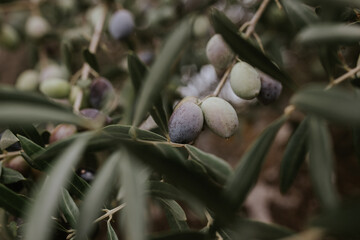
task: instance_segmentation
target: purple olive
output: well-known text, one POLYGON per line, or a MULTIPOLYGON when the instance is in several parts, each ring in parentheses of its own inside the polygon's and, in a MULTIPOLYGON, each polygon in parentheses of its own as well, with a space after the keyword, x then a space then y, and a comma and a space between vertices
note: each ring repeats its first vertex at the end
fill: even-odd
POLYGON ((85 108, 80 111, 80 114, 84 117, 88 119, 93 120, 99 117, 101 117, 105 118, 105 122, 106 124, 110 124, 112 120, 111 119, 111 118, 107 116, 103 113, 100 111, 96 109, 90 108, 85 108))
POLYGON ((90 183, 94 180, 95 176, 94 171, 93 171, 89 169, 81 168, 76 171, 76 174, 88 183, 90 183))
POLYGON ((198 136, 202 129, 204 120, 202 111, 200 107, 196 104, 190 101, 187 101, 180 103, 182 105, 177 106, 170 118, 169 123, 169 137, 172 142, 181 143, 187 143, 191 142, 198 136))
POLYGON ((268 76, 264 74, 262 74, 260 79, 261 81, 261 87, 258 97, 257 95, 258 102, 259 100, 262 104, 267 105, 273 102, 280 96, 282 89, 282 84, 279 82, 274 80, 268 76))
POLYGON ((77 129, 75 125, 69 124, 59 124, 51 133, 49 140, 49 142, 50 144, 55 142, 66 138, 69 137, 77 132, 77 129))
POLYGON ((117 40, 121 40, 127 37, 133 32, 135 25, 135 24, 132 13, 127 10, 123 9, 119 10, 113 14, 109 22, 109 31, 112 37, 117 40))
POLYGON ((90 104, 93 108, 100 109, 105 106, 112 94, 114 94, 114 89, 111 83, 107 79, 100 77, 93 80, 90 86, 90 90, 89 99, 90 104))

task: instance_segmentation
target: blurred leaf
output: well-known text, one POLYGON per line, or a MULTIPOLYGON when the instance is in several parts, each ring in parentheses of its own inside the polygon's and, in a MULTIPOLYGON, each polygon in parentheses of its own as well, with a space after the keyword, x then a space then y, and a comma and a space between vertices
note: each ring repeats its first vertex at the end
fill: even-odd
POLYGON ((226 185, 225 191, 225 195, 230 199, 231 203, 231 207, 234 211, 238 210, 246 198, 249 192, 255 184, 258 178, 261 168, 266 156, 269 149, 272 144, 275 137, 278 131, 285 121, 287 117, 282 116, 266 128, 245 153, 241 159, 239 164, 232 178, 230 178, 226 185))
POLYGON ((308 124, 308 118, 305 118, 297 128, 295 132, 291 137, 288 143, 284 153, 280 168, 280 189, 283 194, 286 193, 291 186, 293 182, 296 177, 301 165, 305 159, 307 152, 307 146, 308 124))
POLYGON ((1 138, 0 143, 0 149, 3 150, 4 150, 15 143, 19 141, 17 137, 9 130, 7 128, 2 134, 0 138, 1 138))
POLYGON ((330 140, 331 139, 325 122, 315 117, 310 117, 309 122, 309 133, 308 137, 309 158, 309 163, 310 173, 315 192, 316 193, 323 208, 327 209, 332 209, 337 206, 338 202, 338 195, 334 184, 332 180, 332 176, 334 173, 334 164, 332 154, 332 146, 330 140))
POLYGON ((116 234, 116 233, 111 225, 110 221, 108 221, 107 224, 107 240, 118 240, 118 238, 116 234))
POLYGON ((113 183, 116 182, 116 177, 115 179, 118 164, 121 159, 123 155, 119 150, 113 154, 107 159, 105 164, 98 173, 94 181, 92 186, 86 196, 80 210, 80 214, 76 232, 78 239, 86 239, 86 237, 92 228, 95 227, 94 221, 100 213, 103 205, 108 197, 113 187, 113 183))
POLYGON ((4 209, 10 213, 18 217, 24 217, 26 214, 25 210, 28 208, 29 204, 29 200, 23 196, 16 193, 11 190, 4 185, 0 183, 0 207, 4 209))
POLYGON ((62 62, 64 62, 65 66, 66 66, 68 71, 71 72, 72 72, 72 54, 73 50, 70 41, 66 40, 63 40, 61 43, 61 52, 62 62))
POLYGON ((166 41, 160 53, 156 59, 146 78, 144 83, 140 89, 139 96, 136 102, 135 112, 133 124, 134 126, 138 126, 143 120, 147 113, 151 108, 155 101, 159 98, 160 94, 160 90, 164 88, 169 79, 171 68, 176 62, 181 52, 189 41, 191 37, 192 27, 192 20, 186 17, 179 26, 175 27, 175 30, 169 37, 166 41))
POLYGON ((211 13, 212 24, 214 28, 217 33, 221 34, 224 39, 231 48, 239 57, 241 59, 265 73, 269 75, 286 86, 295 91, 297 87, 295 83, 282 71, 265 55, 258 48, 253 45, 247 40, 242 37, 238 32, 236 27, 224 14, 214 8, 211 13))
POLYGON ((2 170, 0 174, 0 183, 4 184, 8 184, 15 183, 19 181, 26 180, 21 173, 17 171, 10 168, 2 167, 2 170))
POLYGON ((184 200, 183 192, 182 194, 177 188, 170 184, 165 182, 154 181, 150 181, 149 184, 149 193, 152 197, 153 196, 161 198, 179 200, 184 200))
POLYGON ((354 128, 352 133, 353 135, 353 141, 354 147, 358 162, 360 163, 360 128, 354 128))
POLYGON ((178 203, 174 200, 164 199, 159 198, 157 199, 163 207, 165 211, 166 217, 168 221, 169 225, 172 230, 180 230, 178 231, 189 229, 188 225, 187 224, 187 219, 186 215, 184 211, 178 203))
POLYGON ((303 44, 335 44, 333 45, 351 44, 356 43, 360 41, 360 27, 353 25, 338 24, 324 23, 319 24, 313 24, 308 27, 304 29, 299 33, 297 37, 297 41, 303 44))
POLYGON ((51 233, 52 227, 51 215, 52 217, 55 212, 61 196, 63 187, 66 187, 68 180, 71 175, 71 171, 74 166, 79 161, 88 141, 88 137, 84 137, 78 139, 57 158, 56 163, 49 173, 48 177, 41 188, 36 194, 34 205, 29 210, 29 215, 26 221, 28 223, 25 227, 24 235, 26 240, 48 240, 51 233))
POLYGON ((204 233, 197 231, 192 230, 188 230, 188 231, 175 232, 163 234, 159 235, 160 234, 151 237, 150 240, 185 240, 183 239, 190 240, 207 240, 208 238, 208 236, 204 233))
POLYGON ((126 205, 124 211, 125 223, 125 234, 128 239, 133 239, 142 240, 146 239, 146 223, 145 219, 146 207, 146 193, 145 189, 147 188, 146 184, 148 177, 148 170, 137 161, 136 157, 124 149, 123 152, 120 164, 121 185, 121 191, 124 191, 124 201, 126 205))
POLYGON ((318 47, 319 55, 320 60, 322 65, 329 76, 332 77, 335 75, 336 70, 336 66, 341 66, 342 64, 339 58, 338 53, 338 48, 336 47, 324 45, 318 47))
POLYGON ((314 10, 310 7, 302 3, 297 0, 282 0, 281 2, 284 7, 286 13, 289 18, 294 26, 298 29, 300 29, 310 24, 312 24, 319 21, 319 19, 316 14, 314 10))
POLYGON ((79 211, 77 206, 67 190, 66 189, 62 189, 62 193, 60 201, 60 209, 63 214, 64 214, 65 218, 70 226, 71 226, 71 228, 75 229, 77 221, 77 219, 79 215, 79 211))
MULTIPOLYGON (((147 68, 135 54, 129 54, 128 57, 128 64, 130 77, 131 77, 135 92, 134 96, 138 95, 146 77, 148 72, 147 68)), ((160 94, 156 99, 155 97, 154 105, 152 109, 150 109, 150 113, 154 120, 160 128, 164 134, 166 134, 168 129, 167 125, 167 117, 163 107, 162 97, 160 94)))
POLYGON ((305 2, 313 5, 317 5, 322 4, 329 5, 333 7, 355 7, 360 8, 360 2, 356 0, 302 0, 305 2))
POLYGON ((214 175, 217 181, 218 179, 221 184, 225 183, 228 179, 230 177, 233 175, 233 171, 230 165, 224 160, 212 154, 207 153, 191 145, 186 144, 185 147, 188 151, 191 157, 197 161, 205 165, 207 170, 210 171, 211 175, 214 175))
POLYGON ((358 107, 360 104, 360 99, 355 97, 352 93, 343 89, 339 87, 334 87, 330 90, 324 91, 325 86, 317 85, 313 85, 305 88, 295 94, 290 101, 292 105, 293 104, 299 109, 307 113, 322 117, 328 120, 336 122, 342 124, 348 124, 354 126, 360 126, 360 110, 358 107))
POLYGON ((95 54, 94 54, 89 51, 89 49, 85 49, 83 52, 83 55, 85 62, 89 64, 89 66, 97 72, 99 72, 99 67, 98 62, 96 58, 95 54))
POLYGON ((21 135, 29 139, 40 146, 43 147, 45 146, 44 142, 41 136, 35 127, 31 124, 18 125, 14 125, 10 124, 10 130, 16 135, 21 135))
POLYGON ((326 229, 328 233, 333 234, 340 237, 340 239, 359 239, 360 237, 359 227, 360 219, 360 208, 359 199, 355 199, 350 201, 345 201, 338 207, 334 209, 324 212, 313 220, 312 220, 310 225, 320 227, 326 229))
POLYGON ((284 227, 272 224, 268 224, 260 222, 247 219, 242 219, 238 218, 235 222, 230 228, 230 230, 226 231, 231 238, 232 239, 252 239, 271 240, 275 240, 286 237, 295 233, 291 230, 284 227))

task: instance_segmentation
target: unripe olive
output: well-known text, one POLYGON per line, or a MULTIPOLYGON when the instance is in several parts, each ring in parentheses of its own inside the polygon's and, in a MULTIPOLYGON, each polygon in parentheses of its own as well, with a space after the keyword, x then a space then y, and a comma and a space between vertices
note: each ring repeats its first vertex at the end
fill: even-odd
POLYGON ((50 78, 40 84, 40 91, 44 94, 52 98, 67 98, 70 92, 70 85, 66 80, 58 78, 50 78))
POLYGON ((201 15, 203 16, 198 16, 195 20, 193 24, 193 32, 196 37, 202 37, 206 36, 209 32, 210 23, 208 19, 205 15, 201 15))
POLYGON ((103 5, 99 5, 90 9, 86 12, 86 20, 93 26, 91 27, 95 27, 98 22, 103 18, 106 13, 106 10, 104 6, 103 5))
POLYGON ((206 54, 210 63, 214 66, 216 71, 218 75, 222 75, 222 74, 226 69, 232 61, 234 57, 234 55, 232 51, 227 45, 220 34, 215 34, 208 42, 206 48, 206 54))
POLYGON ((69 137, 77 132, 77 129, 75 125, 69 124, 59 124, 56 128, 52 130, 49 140, 49 142, 50 144, 55 142, 66 138, 69 137))
POLYGON ((119 10, 113 14, 109 22, 109 31, 112 37, 117 40, 121 40, 127 37, 132 33, 135 26, 135 24, 132 13, 127 10, 123 9, 119 10))
POLYGON ((188 143, 193 141, 198 136, 202 129, 204 120, 203 114, 200 107, 196 104, 190 101, 185 101, 178 106, 174 111, 171 116, 169 120, 169 136, 171 141, 177 143, 188 143))
POLYGON ((93 80, 90 86, 89 101, 91 106, 95 108, 100 109, 106 105, 107 101, 111 98, 114 93, 114 89, 112 85, 107 79, 100 77, 93 80))
POLYGON ((235 109, 226 101, 218 97, 209 97, 202 102, 201 106, 207 126, 216 134, 224 138, 228 138, 232 136, 237 131, 239 122, 235 109))
POLYGON ((261 77, 261 89, 259 94, 257 97, 257 98, 262 104, 267 105, 273 102, 280 96, 282 89, 282 84, 279 82, 274 80, 268 76, 264 74, 261 77))
POLYGON ((37 39, 41 38, 47 34, 50 30, 51 29, 50 25, 46 19, 40 16, 36 15, 31 15, 27 20, 25 26, 25 30, 28 36, 32 38, 37 39))
POLYGON ((20 90, 25 91, 34 91, 38 88, 39 82, 39 75, 37 71, 33 70, 26 70, 20 74, 16 81, 16 83, 15 87, 20 90))
POLYGON ((0 46, 2 46, 9 49, 13 49, 14 48, 19 44, 20 40, 18 33, 11 25, 7 24, 2 24, 0 27, 0 46))
POLYGON ((230 83, 233 90, 235 94, 244 99, 249 100, 254 98, 259 94, 261 86, 260 76, 258 72, 251 66, 248 64, 244 62, 238 62, 238 63, 234 65, 231 71, 230 76, 230 83))
POLYGON ((40 72, 40 80, 41 82, 47 80, 45 79, 55 78, 68 79, 69 75, 69 73, 64 66, 61 66, 55 63, 52 63, 42 68, 40 72))

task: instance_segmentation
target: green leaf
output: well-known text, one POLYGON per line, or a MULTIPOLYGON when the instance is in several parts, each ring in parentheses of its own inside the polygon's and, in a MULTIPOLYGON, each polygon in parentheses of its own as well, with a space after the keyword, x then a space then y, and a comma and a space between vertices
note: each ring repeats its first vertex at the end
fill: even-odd
POLYGON ((190 240, 204 240, 208 239, 208 236, 204 233, 197 231, 191 230, 187 230, 189 231, 183 231, 179 232, 177 231, 169 233, 153 236, 149 239, 154 240, 185 240, 183 239, 190 240))
POLYGON ((35 156, 33 155, 38 154, 44 151, 44 148, 38 145, 29 139, 20 135, 18 135, 19 140, 22 148, 26 154, 30 157, 35 156))
MULTIPOLYGON (((135 54, 129 54, 128 57, 128 64, 130 77, 131 77, 135 92, 134 96, 138 95, 146 77, 148 72, 147 68, 135 54)), ((150 109, 150 113, 154 120, 160 128, 162 132, 166 134, 168 129, 167 124, 167 117, 165 112, 164 109, 161 95, 160 95, 156 98, 155 99, 153 108, 150 109)))
POLYGON ((7 129, 2 133, 0 143, 0 149, 3 150, 4 150, 15 143, 19 141, 17 137, 9 130, 7 129))
POLYGON ((188 225, 187 224, 187 219, 186 215, 184 211, 178 203, 174 200, 164 199, 159 198, 157 199, 163 207, 170 227, 173 230, 180 230, 178 231, 189 229, 188 225))
POLYGON ((360 27, 353 25, 338 24, 324 23, 314 25, 316 24, 311 25, 304 29, 299 33, 297 37, 297 41, 303 44, 312 45, 330 44, 337 45, 350 44, 354 44, 360 41, 360 27))
POLYGON ((241 206, 249 192, 257 181, 261 168, 266 156, 269 149, 278 131, 285 121, 287 117, 283 116, 277 120, 267 127, 246 152, 241 159, 239 165, 235 170, 235 172, 232 178, 230 178, 226 185, 225 192, 226 196, 230 199, 231 203, 231 207, 235 212, 241 206))
POLYGON ((238 218, 235 223, 230 227, 231 231, 225 231, 234 239, 252 239, 271 240, 275 240, 286 237, 290 235, 294 234, 294 232, 287 228, 272 224, 268 224, 260 222, 247 219, 242 219, 238 218))
POLYGON ((77 140, 62 154, 57 158, 56 163, 50 172, 48 177, 41 188, 36 194, 34 205, 29 210, 29 215, 25 222, 29 223, 25 227, 24 235, 26 240, 48 240, 51 233, 52 227, 51 215, 52 217, 54 214, 62 193, 62 188, 66 187, 68 180, 71 175, 72 169, 81 158, 82 153, 85 149, 88 139, 88 137, 84 137, 77 140))
POLYGON ((150 195, 155 197, 169 199, 180 200, 184 200, 184 197, 180 190, 177 189, 177 188, 170 184, 165 182, 151 181, 149 183, 149 193, 150 195))
POLYGON ((17 171, 10 168, 2 167, 2 170, 0 174, 0 183, 7 184, 15 183, 24 180, 26 180, 21 173, 17 171))
POLYGON ((86 63, 88 63, 90 67, 96 71, 97 72, 99 72, 99 65, 97 60, 95 54, 91 53, 88 48, 83 51, 83 57, 86 63))
POLYGON ((338 236, 343 239, 359 239, 360 237, 359 229, 360 215, 360 208, 359 199, 349 200, 351 201, 345 200, 340 206, 334 209, 324 212, 319 216, 309 223, 313 226, 324 228, 326 229, 328 233, 338 236))
POLYGON ((212 154, 207 153, 191 145, 186 144, 185 147, 188 151, 192 159, 193 159, 204 165, 211 175, 222 184, 226 182, 230 176, 231 177, 233 175, 233 171, 230 165, 224 160, 212 154))
POLYGON ((10 130, 16 135, 21 135, 29 139, 35 143, 42 147, 46 146, 45 145, 41 136, 37 130, 32 124, 20 125, 14 125, 10 124, 10 130))
POLYGON ((295 83, 282 71, 264 54, 260 50, 245 39, 239 34, 236 27, 224 14, 214 8, 211 13, 211 17, 213 26, 217 33, 221 34, 224 39, 231 48, 240 58, 254 67, 255 67, 267 74, 291 89, 295 91, 297 87, 295 83))
POLYGON ((111 225, 110 221, 108 221, 107 224, 107 240, 118 240, 118 238, 116 234, 116 233, 111 225))
POLYGON ((133 124, 134 126, 138 126, 142 122, 148 111, 150 111, 154 101, 159 98, 160 94, 159 90, 163 89, 167 82, 168 82, 171 69, 171 67, 175 64, 178 57, 186 45, 189 41, 191 37, 192 27, 192 20, 187 18, 182 21, 181 25, 175 27, 175 30, 169 37, 166 41, 162 49, 145 80, 145 81, 140 90, 138 99, 137 99, 133 124))
POLYGON ((315 22, 319 21, 319 19, 316 14, 314 10, 310 7, 296 0, 282 0, 281 2, 284 7, 286 13, 289 18, 294 26, 298 29, 303 28, 303 27, 314 23, 315 22))
POLYGON ((79 215, 79 210, 77 206, 67 190, 66 189, 62 189, 62 193, 60 201, 60 209, 63 214, 64 214, 65 218, 71 227, 71 228, 75 229, 77 221, 77 219, 79 215))
POLYGON ((308 124, 308 118, 305 118, 302 122, 298 127, 295 132, 290 139, 284 153, 280 168, 280 189, 282 193, 286 193, 291 186, 302 164, 305 159, 307 152, 307 146, 308 124))
POLYGON ((137 161, 136 157, 129 152, 124 148, 122 158, 120 164, 120 173, 122 186, 120 191, 124 193, 124 201, 126 205, 124 211, 125 223, 125 233, 128 238, 131 239, 143 240, 146 239, 146 222, 144 218, 146 211, 146 193, 145 189, 147 188, 146 184, 148 177, 148 170, 142 165, 137 161))
POLYGON ((0 207, 12 214, 19 217, 23 217, 27 214, 25 212, 29 205, 29 200, 23 196, 16 193, 11 190, 4 185, 0 183, 0 207))
POLYGON ((332 180, 332 176, 334 172, 334 165, 332 153, 331 139, 325 122, 315 117, 310 117, 309 122, 309 138, 308 142, 309 154, 309 163, 310 173, 315 192, 317 195, 321 204, 324 209, 331 209, 335 208, 338 204, 338 195, 334 184, 332 180))
POLYGON ((71 41, 65 40, 64 39, 61 43, 61 54, 62 60, 67 68, 67 69, 70 73, 72 70, 72 56, 73 48, 70 42, 71 41))
POLYGON ((313 85, 305 88, 300 91, 294 95, 290 101, 292 105, 293 103, 298 109, 307 113, 322 117, 328 120, 343 124, 355 126, 360 126, 360 110, 358 107, 360 104, 360 99, 354 95, 347 91, 339 87, 335 87, 329 90, 323 91, 325 86, 317 85, 313 85))
POLYGON ((122 153, 119 151, 111 155, 106 161, 105 165, 101 169, 97 175, 94 181, 92 186, 89 191, 85 196, 84 201, 80 209, 80 214, 76 232, 78 239, 85 239, 90 230, 95 226, 93 223, 100 213, 102 206, 106 200, 110 193, 113 187, 113 183, 116 182, 116 172, 119 161, 122 157, 122 153))
POLYGON ((338 53, 338 48, 333 46, 323 45, 318 47, 319 57, 322 65, 325 70, 330 77, 334 77, 335 74, 337 69, 337 66, 341 66, 342 64, 339 58, 338 53))

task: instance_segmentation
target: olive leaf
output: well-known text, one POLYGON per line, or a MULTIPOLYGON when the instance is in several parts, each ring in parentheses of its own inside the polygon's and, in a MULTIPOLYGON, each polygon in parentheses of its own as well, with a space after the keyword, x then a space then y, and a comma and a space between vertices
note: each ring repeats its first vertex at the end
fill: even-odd
POLYGON ((19 141, 17 137, 9 130, 8 129, 4 131, 0 137, 1 138, 0 143, 0 149, 3 150, 4 150, 15 143, 19 141))
POLYGON ((76 204, 73 199, 70 195, 68 191, 66 189, 62 189, 62 194, 60 200, 60 209, 61 211, 64 215, 67 221, 72 228, 75 229, 77 221, 79 214, 79 210, 76 204))
POLYGON ((189 227, 187 224, 187 218, 185 213, 181 206, 174 200, 165 199, 157 198, 161 205, 165 211, 165 214, 171 229, 180 231, 183 230, 189 229, 189 227))
POLYGON ((108 221, 107 224, 107 240, 118 240, 118 238, 116 234, 116 233, 111 225, 110 221, 108 221))
POLYGON ((289 18, 294 26, 298 29, 302 28, 306 26, 315 22, 319 21, 319 19, 316 15, 315 11, 309 6, 305 5, 305 4, 300 2, 297 0, 282 0, 281 2, 284 7, 286 13, 289 18))
POLYGON ((96 71, 97 72, 101 71, 99 69, 99 65, 97 60, 95 54, 91 53, 88 48, 83 51, 83 57, 86 63, 88 63, 90 67, 96 71))
POLYGON ((1 194, 0 203, 0 207, 4 209, 15 216, 22 217, 26 216, 26 211, 28 208, 30 204, 30 202, 25 196, 18 194, 11 190, 1 183, 0 184, 0 196, 1 194))
POLYGON ((0 173, 0 183, 5 184, 9 184, 18 182, 24 180, 26 180, 23 175, 19 172, 10 168, 2 167, 0 166, 2 169, 0 173))

